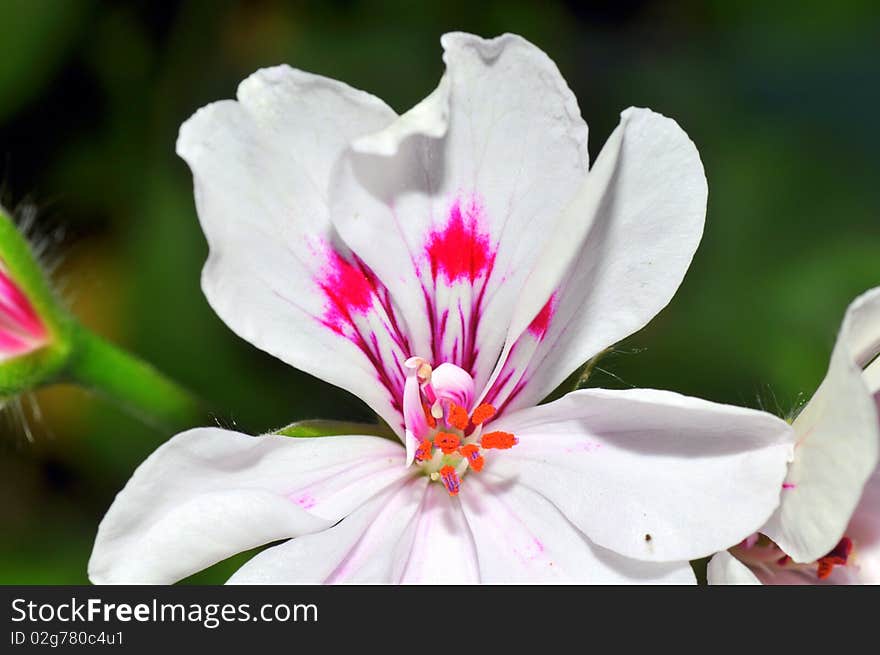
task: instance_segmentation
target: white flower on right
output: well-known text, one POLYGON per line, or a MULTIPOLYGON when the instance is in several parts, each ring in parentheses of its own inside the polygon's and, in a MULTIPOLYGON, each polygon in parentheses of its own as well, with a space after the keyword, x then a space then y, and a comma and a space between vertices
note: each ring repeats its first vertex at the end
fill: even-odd
POLYGON ((834 584, 880 584, 880 467, 877 460, 880 447, 880 357, 880 286, 856 298, 847 309, 824 381, 793 423, 796 436, 795 455, 783 485, 781 505, 762 530, 728 552, 716 554, 709 563, 708 577, 711 584, 812 584, 823 582, 834 584))

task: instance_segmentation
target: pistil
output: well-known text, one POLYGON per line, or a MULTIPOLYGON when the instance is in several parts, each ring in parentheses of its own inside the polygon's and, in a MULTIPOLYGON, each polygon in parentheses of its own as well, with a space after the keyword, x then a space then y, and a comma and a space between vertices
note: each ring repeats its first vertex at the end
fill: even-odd
POLYGON ((496 416, 496 409, 490 404, 480 404, 470 412, 465 408, 473 401, 473 380, 465 371, 456 366, 446 363, 435 369, 424 359, 413 356, 404 363, 410 372, 404 396, 404 414, 410 460, 418 465, 421 471, 433 481, 442 483, 451 496, 459 494, 462 481, 468 469, 480 472, 485 464, 484 450, 493 449, 508 449, 517 444, 517 438, 512 433, 501 431, 484 432, 484 426, 496 416))

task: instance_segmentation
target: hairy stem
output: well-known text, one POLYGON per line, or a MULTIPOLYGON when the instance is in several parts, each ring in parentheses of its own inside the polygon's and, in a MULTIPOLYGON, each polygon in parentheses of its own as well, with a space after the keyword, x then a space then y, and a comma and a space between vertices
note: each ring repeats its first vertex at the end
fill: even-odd
POLYGON ((129 414, 156 428, 173 431, 196 425, 206 415, 200 402, 187 390, 161 373, 156 368, 80 326, 74 329, 72 354, 67 364, 65 378, 69 381, 93 390, 118 405, 129 414))

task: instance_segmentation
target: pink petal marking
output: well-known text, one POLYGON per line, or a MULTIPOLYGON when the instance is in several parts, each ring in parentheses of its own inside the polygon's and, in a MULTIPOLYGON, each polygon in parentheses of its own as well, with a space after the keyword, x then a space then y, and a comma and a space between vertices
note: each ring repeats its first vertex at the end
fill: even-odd
POLYGON ((329 301, 325 312, 324 321, 327 326, 344 336, 345 328, 353 323, 352 316, 357 314, 366 315, 372 308, 377 295, 379 282, 368 268, 357 260, 353 263, 346 261, 335 250, 327 249, 327 261, 323 271, 324 278, 319 283, 329 301))
POLYGON ((434 230, 429 236, 426 248, 431 267, 432 277, 436 280, 440 274, 449 282, 467 279, 472 283, 489 272, 494 263, 495 253, 487 233, 483 232, 480 224, 483 208, 476 198, 472 197, 469 203, 462 207, 461 199, 456 199, 450 207, 448 223, 442 228, 434 230))
POLYGON ((292 498, 293 502, 300 506, 305 510, 308 510, 312 508, 316 505, 316 500, 309 492, 304 492, 292 498))
POLYGON ((330 243, 318 243, 313 249, 314 254, 322 263, 315 278, 316 283, 326 297, 323 315, 317 318, 322 324, 340 336, 349 340, 359 348, 375 368, 379 382, 388 390, 392 404, 398 411, 402 410, 403 392, 406 376, 402 366, 410 350, 408 339, 402 331, 395 307, 387 289, 365 263, 352 254, 349 259, 343 256, 330 243))
POLYGON ((553 316, 555 312, 557 301, 557 294, 555 291, 550 297, 542 308, 529 325, 527 329, 537 340, 542 340, 549 328, 553 316))
POLYGON ((559 291, 554 291, 524 332, 519 336, 509 352, 500 372, 483 399, 497 408, 500 413, 526 386, 529 380, 528 371, 533 362, 535 353, 549 330, 556 313, 559 291))
POLYGON ((435 227, 426 235, 424 251, 430 278, 420 275, 432 337, 432 359, 435 363, 448 362, 459 366, 473 375, 478 351, 477 330, 485 299, 487 283, 493 272, 497 251, 486 225, 484 205, 474 193, 468 199, 456 198, 450 205, 445 224, 435 227))

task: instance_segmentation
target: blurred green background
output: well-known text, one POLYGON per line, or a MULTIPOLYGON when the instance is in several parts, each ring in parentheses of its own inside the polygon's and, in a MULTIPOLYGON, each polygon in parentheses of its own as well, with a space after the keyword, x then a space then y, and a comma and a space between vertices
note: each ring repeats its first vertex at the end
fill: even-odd
MULTIPOLYGON (((8 206, 28 200, 41 209, 37 231, 48 239, 60 226, 65 236, 53 248, 63 261, 58 276, 75 311, 91 328, 138 353, 210 400, 220 424, 258 432, 309 417, 366 418, 368 413, 358 400, 285 366, 236 338, 212 313, 199 290, 199 275, 207 250, 194 212, 189 171, 173 152, 178 127, 198 106, 234 95, 237 82, 259 67, 283 62, 367 89, 402 112, 432 90, 442 72, 439 35, 460 28, 487 36, 509 31, 520 33, 550 53, 571 86, 590 125, 591 152, 595 155, 627 105, 647 106, 678 119, 699 147, 711 185, 706 234, 693 266, 675 300, 648 328, 628 339, 601 363, 590 384, 663 388, 789 414, 822 378, 844 307, 856 294, 880 283, 880 134, 875 113, 880 103, 880 16, 875 2, 609 2, 593 6, 571 2, 376 1, 294 2, 271 1, 103 2, 48 0, 0 0, 0 170, 8 206)), ((86 563, 99 519, 137 464, 168 435, 150 431, 80 390, 57 387, 36 394, 42 417, 26 409, 32 442, 15 411, 0 420, 0 583, 86 583, 86 563)), ((228 562, 194 578, 201 582, 223 582, 233 564, 228 562)))

